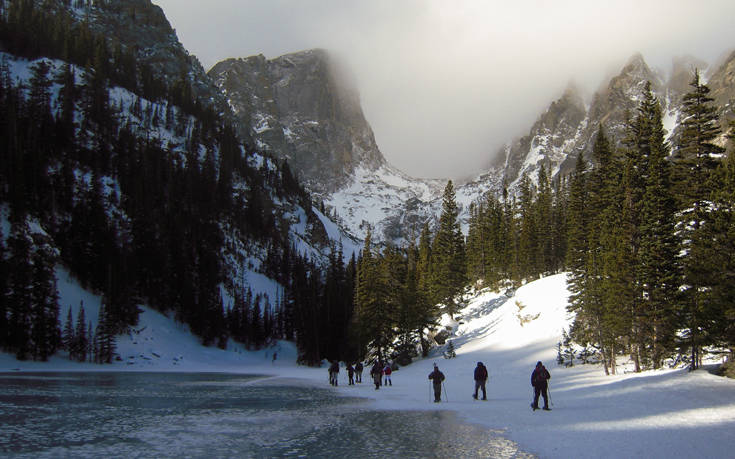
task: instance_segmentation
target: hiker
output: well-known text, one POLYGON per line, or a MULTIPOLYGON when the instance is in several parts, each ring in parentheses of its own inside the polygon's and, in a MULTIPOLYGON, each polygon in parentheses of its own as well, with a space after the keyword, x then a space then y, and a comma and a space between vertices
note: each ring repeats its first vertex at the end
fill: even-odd
POLYGON ((338 361, 333 361, 329 368, 329 370, 330 384, 334 386, 338 386, 339 365, 338 361))
POLYGON ((531 383, 534 388, 534 399, 531 407, 535 410, 539 408, 538 403, 539 395, 543 395, 544 403, 543 409, 547 411, 551 409, 548 406, 548 397, 547 393, 548 385, 548 381, 551 377, 547 369, 543 365, 541 361, 539 361, 531 375, 531 383))
POLYGON ((361 384, 362 380, 363 365, 361 361, 359 361, 355 366, 354 368, 356 373, 356 382, 361 384))
POLYGON ((272 358, 272 365, 274 365, 276 360, 277 360, 277 352, 274 352, 272 358))
POLYGON ((445 378, 444 374, 440 370, 435 362, 433 366, 433 371, 429 374, 428 379, 432 380, 433 387, 434 393, 434 402, 441 402, 441 394, 442 384, 445 378))
POLYGON ((348 376, 348 385, 354 385, 354 369, 352 365, 353 364, 348 364, 346 370, 347 368, 348 376))
POLYGON ((373 379, 375 386, 375 390, 378 390, 381 384, 382 374, 382 369, 379 361, 376 360, 372 368, 371 369, 370 373, 373 379))
POLYGON ((488 378, 488 373, 486 368, 482 362, 478 362, 474 372, 475 387, 473 397, 476 401, 478 398, 478 389, 482 389, 482 400, 487 400, 486 395, 486 382, 488 378))
POLYGON ((384 381, 384 385, 388 385, 392 386, 392 382, 391 377, 392 370, 390 364, 386 364, 384 368, 383 369, 384 381))

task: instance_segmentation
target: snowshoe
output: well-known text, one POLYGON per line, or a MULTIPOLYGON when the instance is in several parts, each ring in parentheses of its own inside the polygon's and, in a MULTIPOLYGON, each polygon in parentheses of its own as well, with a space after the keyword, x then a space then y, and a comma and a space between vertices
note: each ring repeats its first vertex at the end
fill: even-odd
POLYGON ((551 411, 552 410, 548 407, 543 407, 543 410, 547 411, 551 411))

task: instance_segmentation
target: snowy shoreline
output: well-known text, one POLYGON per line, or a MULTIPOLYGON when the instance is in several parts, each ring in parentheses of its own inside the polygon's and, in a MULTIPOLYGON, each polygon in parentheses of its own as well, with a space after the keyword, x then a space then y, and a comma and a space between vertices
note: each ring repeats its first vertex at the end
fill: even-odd
MULTIPOLYGON (((698 457, 730 457, 735 447, 735 380, 714 376, 706 371, 664 370, 606 376, 599 366, 589 365, 566 368, 555 365, 556 345, 569 320, 566 311, 567 296, 565 278, 563 274, 536 281, 518 289, 512 299, 497 293, 483 293, 474 298, 462 313, 453 338, 458 357, 446 360, 438 356, 417 361, 392 373, 393 385, 375 390, 369 379, 369 368, 364 371, 362 384, 347 386, 344 366, 340 372, 340 385, 334 389, 339 395, 369 399, 367 408, 381 410, 450 410, 457 413, 461 421, 485 427, 518 444, 521 450, 545 458, 698 457), (530 411, 531 394, 530 374, 538 360, 544 361, 552 376, 550 383, 552 412, 530 411), (471 396, 474 389, 473 371, 477 361, 482 361, 489 370, 488 401, 474 401, 471 396), (445 374, 446 399, 439 403, 431 402, 429 375, 434 361, 445 374), (525 322, 519 319, 520 309, 535 320, 525 322)), ((186 372, 207 372, 252 374, 291 379, 329 388, 326 367, 310 368, 296 365, 296 350, 291 343, 281 342, 278 347, 250 352, 233 343, 227 351, 202 347, 188 331, 155 311, 147 310, 141 315, 140 332, 118 337, 118 351, 123 360, 110 365, 80 364, 55 356, 48 363, 18 361, 8 354, 0 354, 0 372, 109 371, 186 372), (278 352, 276 361, 272 360, 274 350, 278 352)))

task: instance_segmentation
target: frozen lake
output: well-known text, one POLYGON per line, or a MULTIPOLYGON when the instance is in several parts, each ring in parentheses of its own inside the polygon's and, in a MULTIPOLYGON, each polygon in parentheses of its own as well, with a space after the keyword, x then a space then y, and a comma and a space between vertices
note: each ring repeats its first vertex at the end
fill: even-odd
POLYGON ((329 389, 300 385, 298 381, 257 376, 211 373, 83 373, 65 372, 61 373, 0 373, 0 456, 7 457, 216 457, 258 458, 291 457, 513 458, 533 456, 518 450, 517 445, 484 428, 460 423, 453 413, 445 411, 370 411, 362 399, 338 397, 329 389))

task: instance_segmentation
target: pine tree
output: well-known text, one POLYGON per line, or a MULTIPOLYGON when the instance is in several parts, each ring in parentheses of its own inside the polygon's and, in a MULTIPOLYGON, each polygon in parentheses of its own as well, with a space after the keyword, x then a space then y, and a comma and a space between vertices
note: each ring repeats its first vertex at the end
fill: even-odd
POLYGON ((75 341, 73 346, 74 354, 74 359, 80 362, 86 362, 88 345, 88 338, 86 332, 87 326, 83 302, 80 302, 80 309, 77 318, 75 329, 75 341))
POLYGON ((443 194, 442 211, 439 221, 439 227, 432 246, 432 275, 431 279, 432 295, 432 301, 445 304, 450 315, 454 314, 458 308, 454 298, 461 290, 465 283, 465 275, 466 267, 464 245, 464 240, 458 220, 458 209, 453 184, 450 180, 446 186, 443 194))
POLYGON ((31 281, 33 277, 33 266, 31 260, 31 247, 33 242, 31 238, 25 217, 17 218, 11 215, 12 229, 8 240, 9 264, 12 268, 9 273, 8 280, 9 293, 8 297, 8 340, 7 349, 15 354, 19 360, 28 359, 32 355, 31 328, 31 315, 33 307, 33 291, 31 281))
POLYGON ((51 247, 45 245, 37 248, 33 255, 33 281, 31 323, 31 337, 33 345, 33 357, 38 360, 47 361, 49 357, 55 353, 59 346, 60 338, 60 331, 58 327, 58 319, 59 309, 55 275, 53 270, 55 261, 51 247))
POLYGON ((114 321, 110 314, 108 302, 107 298, 103 296, 98 314, 97 325, 95 331, 95 347, 97 350, 97 356, 95 360, 98 363, 111 363, 116 350, 115 331, 115 326, 114 321))
POLYGON ((538 243, 537 248, 538 255, 537 268, 536 274, 548 274, 553 273, 554 268, 553 227, 553 198, 551 186, 546 170, 546 167, 542 164, 538 172, 537 183, 538 190, 537 192, 534 210, 538 243))
POLYGON ((677 263, 678 248, 675 236, 675 227, 674 216, 676 211, 670 182, 670 164, 667 159, 669 152, 665 139, 660 106, 650 92, 649 86, 645 101, 653 99, 653 103, 644 103, 640 116, 647 118, 650 125, 648 159, 645 174, 645 185, 640 212, 640 237, 637 274, 640 295, 639 299, 640 309, 638 316, 641 338, 638 343, 639 350, 654 368, 659 368, 667 352, 672 351, 675 331, 674 315, 677 293, 680 282, 677 263))
POLYGON ((358 262, 356 291, 355 298, 355 330, 357 331, 359 347, 364 347, 376 356, 382 360, 387 346, 389 337, 387 333, 390 329, 390 317, 387 309, 389 302, 387 292, 386 272, 385 267, 381 265, 381 260, 373 251, 371 233, 368 229, 361 256, 358 262))
POLYGON ((64 326, 62 334, 62 343, 63 349, 67 351, 70 360, 74 359, 73 358, 73 348, 75 341, 73 322, 72 309, 70 305, 68 312, 66 320, 64 326))
POLYGON ((702 243, 703 258, 709 261, 708 265, 712 289, 708 299, 708 316, 713 318, 709 323, 708 335, 712 344, 719 347, 730 349, 731 361, 735 352, 735 121, 731 121, 729 135, 729 149, 727 157, 719 166, 713 179, 713 189, 712 211, 707 224, 702 229, 703 236, 699 239, 702 243))
POLYGON ((712 290, 713 269, 717 269, 710 264, 708 247, 710 243, 707 226, 711 216, 710 209, 713 182, 711 178, 724 148, 713 143, 720 133, 716 108, 712 104, 713 100, 709 95, 709 88, 700 81, 699 74, 696 70, 690 86, 692 90, 683 97, 682 130, 678 147, 674 153, 675 161, 675 179, 678 187, 680 217, 679 230, 681 249, 687 253, 683 260, 683 284, 687 286, 683 293, 684 301, 679 315, 684 332, 681 345, 689 348, 691 355, 691 369, 697 369, 701 362, 701 348, 712 340, 707 336, 717 318, 708 307, 712 290))
POLYGON ((535 276, 540 272, 539 253, 539 233, 537 225, 537 216, 534 210, 534 206, 536 189, 528 176, 524 173, 520 179, 519 188, 519 193, 518 214, 520 215, 518 243, 518 254, 519 272, 522 280, 535 276))

